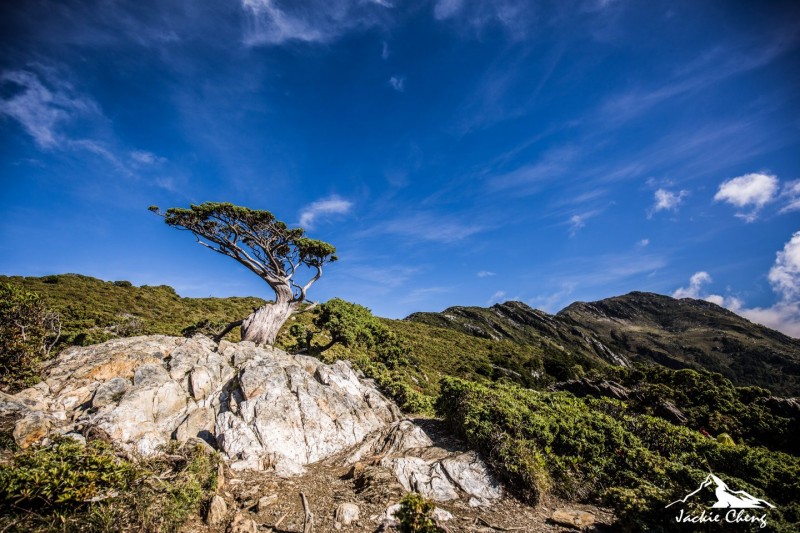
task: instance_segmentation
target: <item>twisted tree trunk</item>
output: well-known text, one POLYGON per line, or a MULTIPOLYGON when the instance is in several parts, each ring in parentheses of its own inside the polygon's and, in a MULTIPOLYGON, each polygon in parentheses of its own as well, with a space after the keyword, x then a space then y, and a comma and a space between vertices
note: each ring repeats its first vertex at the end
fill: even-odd
POLYGON ((250 341, 260 345, 272 345, 284 323, 297 311, 299 303, 294 298, 291 288, 287 286, 274 287, 276 294, 276 303, 269 303, 257 309, 241 323, 241 336, 243 341, 250 341))

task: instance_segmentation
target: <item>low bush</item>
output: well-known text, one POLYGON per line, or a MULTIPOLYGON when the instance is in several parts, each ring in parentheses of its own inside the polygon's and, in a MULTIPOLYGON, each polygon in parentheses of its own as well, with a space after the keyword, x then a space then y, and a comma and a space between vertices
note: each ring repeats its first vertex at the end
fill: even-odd
POLYGON ((438 527, 432 517, 432 513, 435 508, 434 504, 419 494, 414 492, 409 492, 401 499, 400 508, 396 515, 399 522, 399 530, 403 533, 441 533, 442 530, 438 527))
POLYGON ((62 438, 50 444, 16 452, 7 463, 0 466, 0 528, 13 528, 17 531, 51 531, 55 529, 77 531, 177 531, 191 513, 196 513, 215 490, 218 456, 207 454, 203 449, 169 448, 166 454, 135 461, 121 458, 110 445, 100 441, 91 441, 87 445, 69 438, 62 438))

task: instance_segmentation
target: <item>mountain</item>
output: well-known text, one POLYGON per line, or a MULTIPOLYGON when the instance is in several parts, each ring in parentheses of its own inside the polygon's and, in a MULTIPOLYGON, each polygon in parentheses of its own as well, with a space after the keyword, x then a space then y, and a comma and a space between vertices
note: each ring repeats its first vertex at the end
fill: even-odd
POLYGON ((522 344, 531 344, 569 354, 577 360, 595 365, 599 362, 621 365, 637 362, 656 363, 674 369, 687 368, 704 369, 720 373, 738 385, 757 385, 785 395, 800 395, 800 341, 750 321, 710 302, 692 299, 678 299, 651 293, 633 292, 625 295, 588 303, 575 302, 553 316, 519 302, 508 302, 487 308, 473 307, 451 307, 440 313, 413 313, 406 320, 455 329, 482 338, 506 338, 522 344))

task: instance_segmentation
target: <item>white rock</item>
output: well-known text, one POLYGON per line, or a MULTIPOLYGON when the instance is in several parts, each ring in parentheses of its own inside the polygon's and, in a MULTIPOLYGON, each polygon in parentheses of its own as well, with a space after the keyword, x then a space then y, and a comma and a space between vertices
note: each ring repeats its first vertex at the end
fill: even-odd
POLYGON ((334 513, 334 519, 335 523, 344 526, 348 526, 359 520, 360 509, 355 503, 341 503, 336 509, 334 513))

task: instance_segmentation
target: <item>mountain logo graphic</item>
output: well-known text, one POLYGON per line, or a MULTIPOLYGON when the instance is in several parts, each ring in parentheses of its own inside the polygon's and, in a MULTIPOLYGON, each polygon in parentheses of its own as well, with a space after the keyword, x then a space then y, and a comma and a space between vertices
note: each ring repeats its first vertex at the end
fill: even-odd
POLYGON ((707 488, 713 488, 716 499, 716 502, 709 508, 724 509, 760 509, 769 508, 774 510, 775 506, 765 500, 757 498, 742 490, 738 491, 731 490, 726 483, 714 474, 709 474, 696 490, 688 494, 683 498, 669 504, 664 508, 667 508, 678 503, 685 503, 690 499, 707 488))

